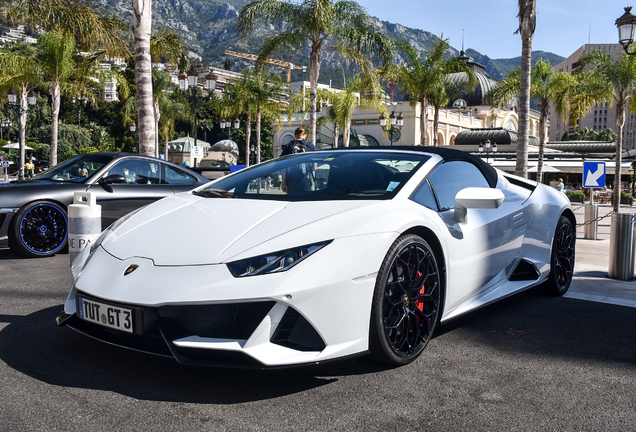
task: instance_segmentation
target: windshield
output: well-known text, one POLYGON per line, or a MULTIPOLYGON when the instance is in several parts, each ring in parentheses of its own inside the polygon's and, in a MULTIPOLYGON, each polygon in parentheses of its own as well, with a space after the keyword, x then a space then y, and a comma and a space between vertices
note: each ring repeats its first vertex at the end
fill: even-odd
MULTIPOLYGON (((238 198, 276 200, 309 201, 369 199, 390 199, 398 192, 419 166, 430 158, 426 154, 409 154, 385 151, 357 151, 325 151, 304 153, 282 158, 241 171, 232 176, 219 180, 206 189, 230 192, 238 198)), ((220 194, 206 194, 211 197, 220 194)))
POLYGON ((74 157, 37 176, 36 179, 47 179, 57 181, 68 181, 80 183, 84 182, 105 165, 113 159, 113 156, 101 154, 87 154, 74 157))

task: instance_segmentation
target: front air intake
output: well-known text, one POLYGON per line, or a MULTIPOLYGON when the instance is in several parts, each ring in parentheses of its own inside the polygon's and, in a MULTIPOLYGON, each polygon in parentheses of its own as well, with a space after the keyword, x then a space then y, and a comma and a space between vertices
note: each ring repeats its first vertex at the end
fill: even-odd
POLYGON ((320 336, 310 323, 294 309, 289 306, 271 338, 271 342, 285 347, 300 351, 321 351, 327 346, 320 336))

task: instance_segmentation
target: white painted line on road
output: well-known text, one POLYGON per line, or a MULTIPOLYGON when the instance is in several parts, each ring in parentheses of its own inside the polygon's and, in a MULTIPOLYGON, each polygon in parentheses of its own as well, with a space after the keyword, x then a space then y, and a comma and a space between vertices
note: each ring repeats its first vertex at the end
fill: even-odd
POLYGON ((581 300, 591 301, 610 304, 616 305, 636 308, 636 300, 625 299, 605 296, 575 292, 567 292, 563 297, 581 300))

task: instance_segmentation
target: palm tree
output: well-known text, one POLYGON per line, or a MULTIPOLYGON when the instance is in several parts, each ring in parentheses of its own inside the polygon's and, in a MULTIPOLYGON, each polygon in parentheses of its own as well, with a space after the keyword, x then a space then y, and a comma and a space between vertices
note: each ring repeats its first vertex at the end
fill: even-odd
POLYGON ((153 98, 151 52, 150 46, 151 34, 151 2, 142 0, 132 0, 135 65, 135 80, 136 88, 139 147, 139 152, 151 156, 155 156, 156 133, 153 98))
POLYGON ((348 83, 342 91, 338 92, 325 90, 324 94, 330 104, 328 117, 334 122, 334 147, 338 146, 339 130, 342 126, 343 144, 344 147, 348 147, 350 143, 350 127, 353 114, 356 110, 375 110, 388 116, 388 111, 384 102, 383 93, 374 74, 364 74, 361 76, 357 76, 348 83))
POLYGON ((62 32, 55 30, 46 33, 42 33, 38 38, 38 44, 39 52, 37 55, 37 59, 42 69, 42 79, 49 82, 49 93, 51 96, 51 111, 52 115, 51 138, 51 147, 50 162, 51 166, 57 165, 58 125, 61 97, 61 88, 75 70, 75 63, 73 57, 75 53, 75 40, 72 34, 62 32))
POLYGON ((28 108, 28 100, 30 89, 40 82, 40 67, 35 57, 36 52, 33 48, 25 44, 20 44, 12 51, 4 51, 0 52, 0 90, 17 89, 17 98, 19 118, 18 117, 19 127, 20 161, 18 177, 24 179, 25 144, 27 112, 28 108))
POLYGON ((245 145, 246 165, 249 166, 249 156, 252 120, 256 120, 256 163, 260 163, 261 157, 261 123, 263 117, 276 120, 280 125, 284 111, 284 107, 280 101, 281 95, 288 94, 292 91, 280 76, 271 74, 264 65, 259 64, 256 69, 244 72, 242 78, 234 83, 228 95, 228 103, 225 104, 226 108, 221 112, 221 116, 237 116, 243 114, 247 114, 246 127, 246 141, 245 145))
POLYGON ((159 124, 161 116, 161 106, 167 98, 166 92, 173 87, 170 73, 154 69, 152 71, 153 102, 153 106, 155 125, 155 157, 159 157, 159 124))
POLYGON ((252 97, 252 103, 255 109, 256 115, 256 163, 261 163, 261 122, 264 114, 269 118, 277 119, 279 124, 282 120, 283 108, 279 101, 281 95, 291 93, 289 86, 284 82, 280 76, 271 74, 264 66, 256 68, 253 74, 248 75, 247 87, 252 97))
POLYGON ((621 189, 621 174, 623 130, 627 108, 631 113, 636 113, 636 61, 636 57, 623 54, 615 60, 609 55, 598 49, 582 55, 578 62, 581 70, 590 72, 585 81, 581 85, 579 96, 573 99, 578 112, 587 112, 592 109, 593 104, 603 102, 616 103, 616 143, 615 170, 613 202, 613 211, 619 212, 621 189))
POLYGON ((223 108, 220 113, 220 117, 235 117, 244 114, 246 115, 246 122, 245 126, 246 130, 245 149, 245 166, 250 167, 250 157, 249 159, 250 149, 252 118, 255 113, 255 109, 249 83, 252 71, 246 71, 241 79, 235 82, 228 92, 224 93, 227 102, 225 103, 223 108))
POLYGON ((40 0, 14 0, 5 11, 6 16, 11 20, 29 24, 49 32, 41 35, 42 41, 38 43, 43 47, 42 59, 46 62, 43 66, 47 80, 51 85, 44 85, 49 89, 52 99, 51 105, 53 118, 52 127, 51 157, 50 162, 52 167, 57 164, 57 118, 59 110, 61 92, 60 84, 67 79, 73 70, 72 59, 76 42, 83 51, 89 51, 97 47, 105 48, 109 54, 123 54, 128 52, 127 43, 122 35, 128 29, 118 18, 102 14, 91 2, 80 0, 51 0, 44 2, 40 0))
POLYGON ((446 64, 441 67, 452 73, 459 73, 459 79, 455 80, 451 80, 448 76, 440 81, 432 90, 428 98, 430 103, 434 108, 433 131, 433 138, 434 146, 438 147, 439 112, 440 108, 448 105, 450 101, 460 98, 464 94, 473 90, 476 86, 478 81, 472 69, 462 60, 458 58, 453 58, 444 60, 446 64))
POLYGON ((173 137, 175 129, 175 120, 187 121, 191 118, 191 114, 187 107, 187 102, 175 97, 171 97, 169 98, 161 98, 159 104, 162 115, 161 114, 159 125, 159 130, 163 136, 164 140, 164 150, 165 160, 168 160, 168 143, 173 137))
POLYGON ((519 27, 517 31, 521 35, 522 47, 520 78, 519 109, 519 125, 517 151, 516 174, 527 179, 529 132, 530 99, 531 71, 532 41, 536 25, 536 0, 519 0, 519 27))
MULTIPOLYGON (((550 104, 554 104, 556 112, 566 117, 568 111, 570 98, 574 96, 574 90, 576 86, 576 81, 569 73, 555 73, 551 64, 547 60, 540 59, 531 67, 531 78, 530 95, 539 99, 540 120, 539 129, 539 151, 537 171, 537 181, 542 182, 544 154, 544 149, 548 131, 548 113, 550 104)), ((500 107, 516 99, 519 95, 521 79, 521 68, 517 67, 511 71, 505 79, 499 82, 485 97, 488 101, 500 107)))
POLYGON ((128 45, 123 34, 128 31, 127 25, 114 16, 108 16, 101 12, 93 2, 82 0, 12 0, 10 5, 3 11, 10 20, 40 28, 46 31, 56 30, 62 33, 72 34, 82 50, 90 50, 97 46, 107 49, 110 54, 120 54, 128 52, 128 45))
POLYGON ((304 0, 298 3, 287 0, 256 0, 246 5, 241 11, 237 20, 237 31, 242 38, 248 38, 258 24, 274 24, 277 28, 276 34, 267 38, 261 47, 259 53, 261 60, 269 58, 275 51, 293 48, 302 50, 309 46, 310 100, 310 141, 316 143, 316 131, 317 87, 323 50, 329 49, 360 64, 368 65, 368 57, 376 57, 386 64, 393 62, 392 48, 388 38, 375 29, 365 8, 353 1, 345 0, 304 0))
POLYGON ((421 108, 420 123, 420 145, 426 145, 426 140, 428 124, 428 113, 429 99, 433 97, 439 101, 440 97, 446 94, 446 88, 450 88, 447 78, 448 73, 463 72, 468 75, 468 83, 474 87, 476 80, 473 74, 464 61, 458 58, 444 58, 450 46, 447 39, 440 38, 435 41, 430 49, 426 52, 426 56, 422 58, 416 49, 404 40, 397 42, 396 46, 406 57, 407 63, 398 67, 393 74, 397 76, 401 88, 411 96, 410 105, 415 108, 419 102, 421 108))

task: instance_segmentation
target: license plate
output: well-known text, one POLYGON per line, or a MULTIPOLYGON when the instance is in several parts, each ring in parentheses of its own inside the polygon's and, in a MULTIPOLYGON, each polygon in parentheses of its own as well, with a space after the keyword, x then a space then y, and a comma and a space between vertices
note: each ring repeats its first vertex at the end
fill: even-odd
POLYGON ((92 300, 78 297, 78 318, 107 327, 130 333, 133 333, 133 310, 128 308, 106 304, 92 300))

